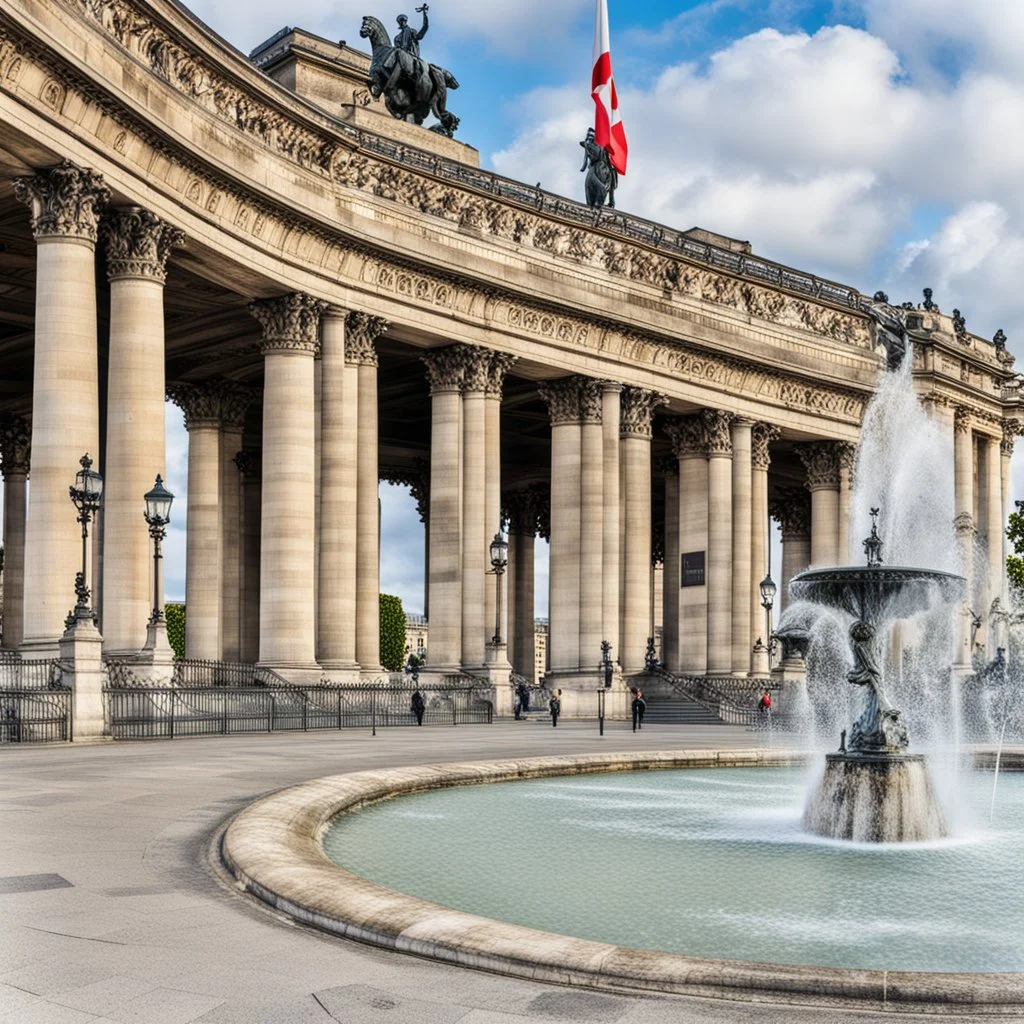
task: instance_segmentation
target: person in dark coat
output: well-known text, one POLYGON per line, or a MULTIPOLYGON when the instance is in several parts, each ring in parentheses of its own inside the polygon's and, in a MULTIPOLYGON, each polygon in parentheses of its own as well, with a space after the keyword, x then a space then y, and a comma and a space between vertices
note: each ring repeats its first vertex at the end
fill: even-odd
POLYGON ((642 729, 643 720, 646 709, 646 703, 639 688, 633 689, 634 697, 631 705, 633 732, 635 733, 638 729, 642 729))
POLYGON ((529 687, 524 683, 519 683, 518 692, 521 712, 525 713, 529 711, 529 697, 530 699, 529 687))
POLYGON ((557 727, 558 718, 561 712, 561 700, 560 702, 561 689, 554 692, 549 702, 549 710, 551 715, 553 727, 557 727))
POLYGON ((418 688, 413 694, 411 700, 411 709, 416 718, 418 727, 423 725, 423 721, 425 709, 425 701, 423 696, 418 688))

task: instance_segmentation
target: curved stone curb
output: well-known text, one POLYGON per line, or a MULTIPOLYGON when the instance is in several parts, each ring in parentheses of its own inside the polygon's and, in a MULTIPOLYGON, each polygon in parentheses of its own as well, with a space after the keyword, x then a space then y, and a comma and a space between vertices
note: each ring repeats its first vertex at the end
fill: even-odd
POLYGON ((544 777, 648 769, 804 765, 809 755, 791 751, 724 751, 704 750, 546 757, 517 760, 440 764, 362 772, 319 778, 262 798, 239 813, 225 832, 220 855, 240 886, 268 904, 307 924, 351 939, 456 964, 539 981, 611 990, 641 990, 754 1001, 804 1002, 878 1010, 988 1014, 1019 1014, 1024 1006, 1024 973, 987 974, 898 972, 716 960, 624 947, 559 935, 465 913, 385 888, 333 864, 322 850, 321 838, 332 817, 385 798, 451 786, 544 777))

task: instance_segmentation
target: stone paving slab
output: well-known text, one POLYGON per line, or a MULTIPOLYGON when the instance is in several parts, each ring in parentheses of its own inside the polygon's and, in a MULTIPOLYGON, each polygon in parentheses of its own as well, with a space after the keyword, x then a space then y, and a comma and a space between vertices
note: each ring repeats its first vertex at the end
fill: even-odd
MULTIPOLYGON (((245 736, 98 745, 0 748, 0 770, 7 796, 65 793, 71 800, 8 805, 0 813, 0 875, 57 873, 73 887, 0 895, 0 1024, 331 1024, 332 1020, 388 1024, 390 1014, 343 995, 349 985, 380 991, 399 1005, 435 1003, 461 1024, 572 1024, 582 1019, 560 988, 442 965, 336 938, 287 922, 279 914, 226 887, 207 859, 211 835, 231 814, 259 796, 319 776, 403 765, 615 751, 752 746, 752 733, 728 727, 652 726, 635 735, 614 723, 600 739, 594 723, 564 723, 556 730, 505 722, 488 727, 360 732, 245 736), (129 890, 182 898, 178 909, 113 893, 129 890), (38 930, 43 921, 70 921, 80 936, 38 930), (25 970, 42 995, 20 989, 10 980, 25 970), (328 1011, 314 993, 342 993, 328 1011)), ((612 1002, 591 1004, 625 1009, 611 1024, 870 1024, 887 1018, 882 1014, 746 1004, 691 998, 658 998, 570 992, 612 1002)))

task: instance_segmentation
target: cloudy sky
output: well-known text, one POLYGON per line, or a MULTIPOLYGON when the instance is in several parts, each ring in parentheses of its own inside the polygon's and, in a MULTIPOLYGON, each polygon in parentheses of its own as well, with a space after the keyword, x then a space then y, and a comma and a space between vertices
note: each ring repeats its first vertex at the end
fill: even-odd
MULTIPOLYGON (((1009 334, 1011 348, 1024 356, 1024 291, 1018 281, 1024 261, 1024 83, 1024 2, 1013 0, 608 0, 614 65, 630 149, 630 166, 618 196, 620 208, 684 228, 696 225, 752 241, 757 253, 857 286, 868 293, 884 287, 895 300, 919 299, 922 287, 931 286, 942 309, 961 308, 971 329, 989 338, 1000 327, 1009 334)), ((518 0, 505 4, 465 0, 435 0, 423 53, 453 70, 462 85, 449 104, 462 119, 459 138, 478 147, 484 167, 582 199, 579 141, 593 116, 589 91, 594 0, 518 0)), ((409 497, 384 485, 382 588, 401 595, 410 611, 422 608, 422 534, 409 497)), ((282 26, 281 5, 267 0, 191 0, 192 11, 246 53, 282 26)), ((290 24, 357 44, 361 15, 372 12, 391 25, 399 7, 362 0, 292 0, 286 11, 290 24)), ((170 411, 168 478, 174 490, 185 493, 185 454, 180 419, 170 411)), ((168 571, 169 594, 183 594, 184 551, 180 529, 172 537, 168 571)), ((1016 494, 1024 492, 1024 465, 1015 461, 1016 494)), ((547 606, 540 583, 537 611, 547 606)))

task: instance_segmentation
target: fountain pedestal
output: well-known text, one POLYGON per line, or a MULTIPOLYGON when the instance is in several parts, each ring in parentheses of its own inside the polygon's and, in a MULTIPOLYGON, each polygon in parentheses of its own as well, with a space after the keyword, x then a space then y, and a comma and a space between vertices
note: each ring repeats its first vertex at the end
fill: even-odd
POLYGON ((891 754, 834 753, 826 755, 826 771, 805 807, 803 824, 807 831, 829 838, 875 843, 924 841, 946 837, 949 831, 930 779, 924 754, 891 754))

